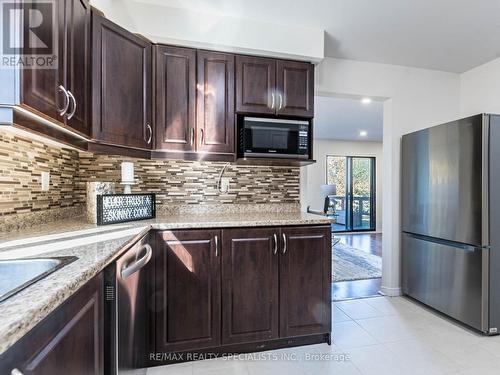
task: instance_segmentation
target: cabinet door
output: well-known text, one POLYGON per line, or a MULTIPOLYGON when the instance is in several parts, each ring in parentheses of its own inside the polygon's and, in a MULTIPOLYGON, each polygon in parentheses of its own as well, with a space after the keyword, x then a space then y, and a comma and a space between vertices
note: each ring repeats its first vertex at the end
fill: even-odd
POLYGON ((58 374, 103 374, 103 297, 102 293, 103 285, 102 274, 99 274, 85 285, 27 334, 16 344, 0 357, 0 373, 9 374, 15 368, 23 374, 49 375, 58 374))
POLYGON ((156 70, 155 68, 156 97, 155 118, 157 138, 156 147, 163 150, 172 151, 195 151, 196 81, 196 50, 187 48, 164 46, 155 46, 155 52, 156 70))
POLYGON ((243 56, 236 56, 236 112, 263 114, 275 114, 276 102, 275 88, 276 84, 276 60, 267 58, 243 56))
POLYGON ((85 135, 90 135, 90 59, 90 6, 86 0, 66 0, 67 34, 68 38, 67 61, 67 86, 74 98, 68 109, 68 115, 66 119, 67 125, 85 135))
POLYGON ((228 54, 205 51, 197 51, 197 114, 198 150, 203 151, 225 153, 234 153, 234 55, 228 54))
POLYGON ((223 229, 222 294, 222 344, 230 344, 265 340, 278 338, 278 262, 277 245, 278 229, 268 228, 223 229))
POLYGON ((331 230, 329 226, 322 227, 304 227, 282 228, 282 241, 280 263, 280 337, 286 337, 330 332, 331 326, 331 230))
POLYGON ((296 62, 292 61, 278 60, 277 65, 277 114, 284 115, 310 117, 314 117, 314 66, 306 62, 296 62))
POLYGON ((152 140, 151 117, 151 43, 133 34, 93 12, 92 17, 92 49, 93 53, 92 64, 92 108, 93 138, 106 143, 141 148, 150 148, 152 140))
MULTIPOLYGON (((22 104, 46 116, 63 123, 64 119, 60 112, 68 103, 63 91, 59 89, 59 86, 66 86, 64 74, 66 46, 65 41, 66 30, 65 11, 65 1, 54 1, 52 4, 55 8, 56 19, 54 21, 57 26, 56 30, 57 34, 57 51, 53 51, 57 59, 57 68, 53 69, 21 69, 22 83, 22 104)), ((38 35, 47 35, 43 39, 51 39, 53 30, 50 24, 42 22, 41 26, 37 30, 38 35)), ((24 34, 29 36, 28 24, 26 21, 25 26, 24 34)), ((31 6, 36 8, 36 3, 31 6)))
POLYGON ((156 352, 164 352, 199 349, 220 345, 220 230, 187 230, 185 231, 162 231, 156 233, 155 285, 156 311, 155 325, 156 339, 156 352))

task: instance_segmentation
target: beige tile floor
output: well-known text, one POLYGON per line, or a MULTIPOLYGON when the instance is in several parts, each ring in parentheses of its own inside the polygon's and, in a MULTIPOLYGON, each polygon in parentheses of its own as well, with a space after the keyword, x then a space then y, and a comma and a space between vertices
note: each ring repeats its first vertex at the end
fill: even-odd
POLYGON ((278 360, 258 360, 258 358, 208 360, 148 369, 148 375, 278 375, 282 374, 299 375, 330 374, 341 375, 362 374, 449 375, 479 375, 500 374, 500 337, 483 337, 405 298, 376 297, 367 299, 337 302, 333 304, 333 342, 331 346, 323 344, 265 352, 278 360))

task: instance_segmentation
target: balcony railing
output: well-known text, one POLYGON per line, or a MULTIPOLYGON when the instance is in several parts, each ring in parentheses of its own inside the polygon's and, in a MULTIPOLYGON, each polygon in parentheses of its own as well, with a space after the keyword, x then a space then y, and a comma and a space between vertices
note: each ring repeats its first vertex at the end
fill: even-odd
MULTIPOLYGON (((355 228, 360 227, 370 226, 371 208, 371 197, 367 196, 352 196, 353 206, 353 225, 355 228)), ((337 215, 336 220, 338 225, 345 225, 347 218, 346 212, 348 205, 347 197, 343 195, 337 195, 333 196, 335 203, 335 210, 337 215)))

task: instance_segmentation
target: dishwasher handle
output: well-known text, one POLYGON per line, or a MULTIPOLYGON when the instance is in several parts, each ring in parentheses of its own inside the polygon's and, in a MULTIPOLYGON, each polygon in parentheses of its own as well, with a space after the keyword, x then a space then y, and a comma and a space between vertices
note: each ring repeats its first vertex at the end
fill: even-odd
POLYGON ((150 260, 152 256, 152 249, 149 244, 145 244, 136 252, 136 258, 134 262, 129 264, 124 264, 121 270, 121 276, 124 280, 130 276, 145 266, 150 260), (141 253, 143 249, 147 249, 145 253, 141 258, 137 259, 141 253))

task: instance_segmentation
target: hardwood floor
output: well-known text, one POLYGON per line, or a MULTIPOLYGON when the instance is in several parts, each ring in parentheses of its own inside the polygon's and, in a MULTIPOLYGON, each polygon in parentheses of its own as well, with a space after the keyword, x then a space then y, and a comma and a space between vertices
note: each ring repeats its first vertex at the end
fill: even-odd
MULTIPOLYGON (((377 296, 381 285, 381 278, 376 278, 374 279, 338 282, 332 283, 332 299, 335 301, 363 298, 377 296)), ((375 255, 382 256, 382 234, 378 233, 353 233, 343 234, 337 233, 334 235, 341 238, 341 243, 354 247, 375 255)))

